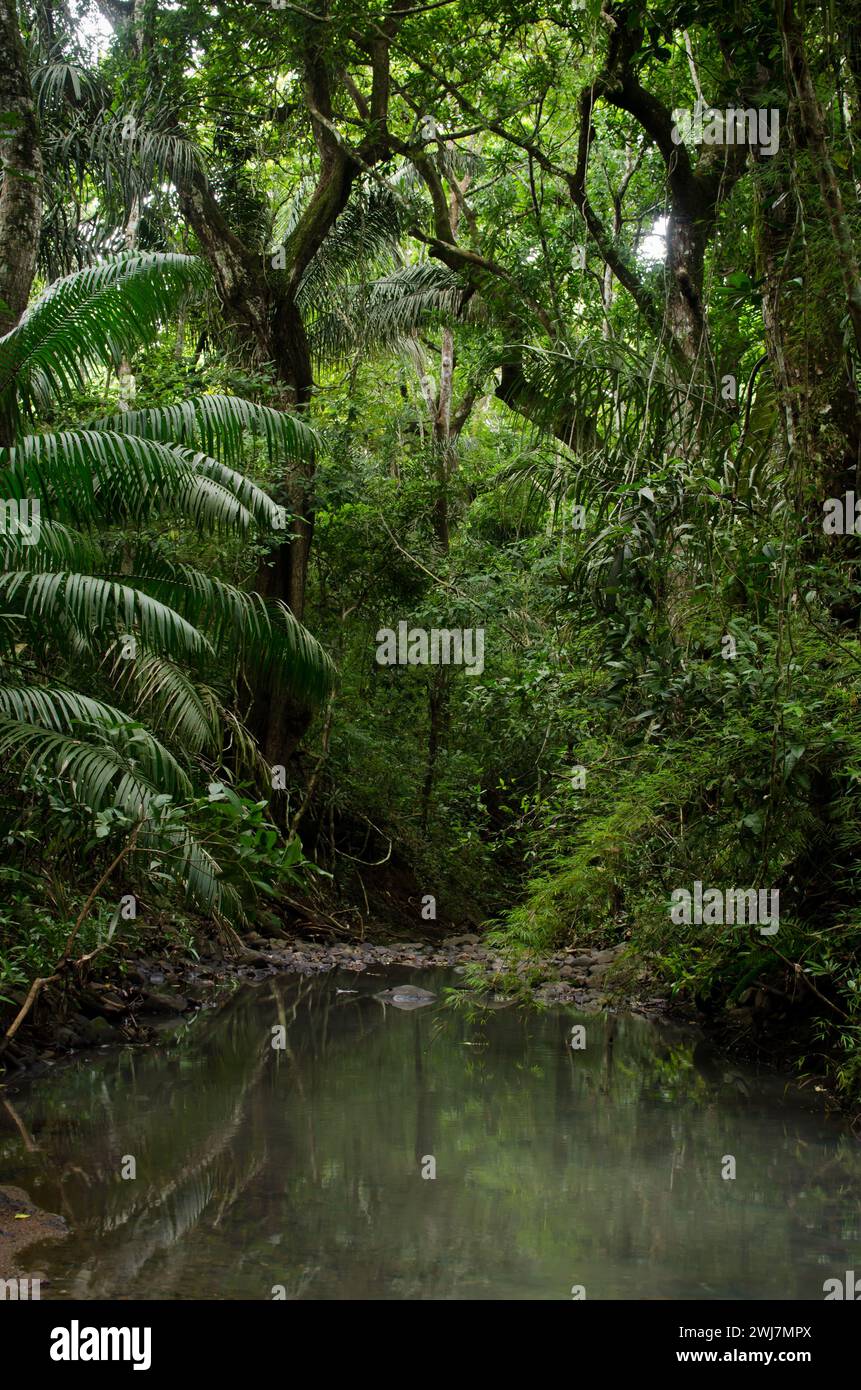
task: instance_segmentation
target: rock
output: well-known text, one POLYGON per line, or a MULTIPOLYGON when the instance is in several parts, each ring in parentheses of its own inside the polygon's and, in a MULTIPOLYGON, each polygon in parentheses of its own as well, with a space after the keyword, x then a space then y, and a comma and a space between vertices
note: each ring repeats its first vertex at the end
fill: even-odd
POLYGON ((729 1007, 725 1012, 725 1016, 727 1020, 743 1029, 750 1029, 753 1025, 753 1019, 751 1013, 748 1009, 739 1007, 729 1007))
POLYGON ((594 962, 598 964, 607 965, 615 961, 625 948, 620 944, 619 946, 604 949, 595 953, 594 958, 594 962))
POLYGON ((563 982, 546 982, 533 991, 533 998, 540 1002, 548 1004, 569 1003, 573 1002, 575 998, 575 992, 572 986, 563 982))
POLYGON ((185 1012, 189 1007, 187 999, 179 995, 166 992, 157 993, 149 990, 145 992, 145 1004, 144 1011, 169 1014, 175 1014, 185 1012))
POLYGON ((126 1013, 127 1005, 113 992, 105 987, 95 986, 81 995, 84 1006, 106 1015, 126 1013))
POLYGON ((435 1001, 436 995, 429 991, 411 985, 399 985, 390 989, 382 991, 374 996, 379 1002, 389 1003, 397 1008, 408 1010, 426 1006, 435 1001))
POLYGON ((465 945, 475 945, 479 944, 480 939, 478 935, 474 933, 468 933, 458 936, 445 938, 442 944, 446 947, 455 947, 465 945))
POLYGON ((116 1035, 114 1030, 104 1017, 96 1017, 85 1022, 81 1029, 81 1036, 87 1044, 96 1045, 115 1040, 116 1035))
POLYGON ((272 956, 255 948, 245 947, 241 954, 242 961, 249 965, 271 965, 272 956))

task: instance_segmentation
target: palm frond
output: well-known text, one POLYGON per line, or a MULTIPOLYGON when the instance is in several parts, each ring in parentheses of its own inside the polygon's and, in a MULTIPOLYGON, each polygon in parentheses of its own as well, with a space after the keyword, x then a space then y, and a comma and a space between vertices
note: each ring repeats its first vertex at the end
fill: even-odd
POLYGON ((274 247, 285 246, 296 229, 306 205, 314 189, 315 181, 312 176, 306 175, 299 180, 295 189, 274 208, 269 225, 269 244, 274 247))
POLYGON ((357 351, 367 354, 400 346, 413 334, 435 322, 459 318, 468 299, 468 292, 453 271, 435 262, 428 261, 405 267, 367 285, 342 286, 338 304, 326 307, 310 324, 309 342, 316 360, 339 361, 357 351))
MULTIPOLYGON (((38 527, 34 527, 30 539, 8 529, 0 537, 0 567, 4 570, 33 570, 72 569, 88 571, 99 567, 103 560, 100 546, 92 535, 83 535, 61 523, 41 516, 38 527)), ((4 476, 0 471, 0 488, 4 476)))
POLYGON ((182 615, 194 629, 206 633, 220 656, 238 663, 239 668, 306 702, 321 703, 331 687, 334 673, 332 663, 319 644, 281 601, 266 600, 257 593, 248 593, 203 572, 146 551, 134 559, 134 582, 141 592, 156 596, 170 611, 182 615))
POLYGON ((2 717, 0 721, 0 758, 21 767, 22 773, 42 772, 67 780, 80 800, 95 812, 114 805, 133 819, 145 819, 152 799, 173 784, 180 795, 191 792, 187 779, 170 755, 147 734, 134 750, 137 757, 130 756, 128 744, 114 746, 108 741, 95 742, 13 718, 2 717), (148 754, 156 752, 151 781, 143 769, 148 754))
MULTIPOLYGON (((0 721, 9 720, 58 735, 98 735, 115 740, 109 752, 121 761, 124 755, 128 761, 124 773, 136 767, 147 781, 173 796, 188 796, 191 792, 191 782, 174 757, 147 729, 117 708, 73 690, 55 686, 18 686, 0 684, 0 721)), ((43 747, 46 757, 51 757, 61 744, 41 744, 34 738, 33 747, 43 747)))
POLYGON ((103 198, 119 222, 133 199, 143 197, 161 182, 186 183, 206 167, 201 149, 177 126, 171 114, 170 103, 165 104, 155 92, 144 93, 138 101, 117 109, 110 104, 110 93, 92 77, 86 89, 87 102, 63 107, 60 97, 64 79, 68 98, 70 84, 83 82, 82 69, 63 72, 57 67, 48 68, 39 87, 46 115, 54 118, 44 124, 42 145, 46 167, 54 183, 68 194, 85 183, 88 176, 99 183, 103 198))
POLYGON ((389 189, 375 185, 357 188, 305 271, 297 295, 300 305, 307 310, 334 293, 339 294, 345 281, 365 279, 385 266, 393 267, 400 264, 399 242, 403 231, 403 215, 397 199, 389 189))
POLYGON ((89 105, 96 101, 103 101, 107 96, 107 89, 97 74, 82 63, 60 59, 53 59, 36 65, 31 72, 31 84, 38 114, 43 126, 65 108, 78 109, 85 103, 89 105))
POLYGON ((55 281, 29 308, 19 324, 0 340, 0 408, 13 417, 16 410, 30 415, 49 406, 52 401, 83 387, 89 375, 97 368, 117 368, 122 359, 147 340, 189 291, 202 288, 209 278, 205 266, 194 258, 173 253, 142 253, 122 256, 55 281))
POLYGON ((143 410, 128 410, 93 422, 91 429, 125 433, 167 444, 178 444, 199 449, 232 466, 243 460, 248 436, 264 439, 270 460, 302 462, 312 457, 318 441, 315 432, 297 416, 236 397, 214 394, 196 397, 168 406, 143 410))
POLYGON ((203 752, 218 753, 221 747, 221 705, 214 691, 199 679, 194 679, 177 663, 155 654, 142 652, 134 662, 117 663, 121 678, 120 693, 133 699, 133 707, 141 714, 145 713, 154 727, 161 730, 188 755, 197 756, 203 752))
POLYGON ((129 584, 87 574, 65 571, 45 573, 19 571, 0 574, 0 605, 9 614, 17 614, 48 630, 59 621, 69 620, 83 637, 104 642, 106 651, 122 636, 139 636, 142 644, 171 656, 193 660, 212 649, 208 639, 180 614, 161 601, 129 584))
POLYGON ((266 528, 281 526, 283 519, 276 504, 244 477, 207 456, 130 434, 112 433, 105 429, 24 436, 14 448, 0 452, 0 489, 9 500, 38 496, 43 517, 66 520, 80 526, 101 523, 143 522, 165 514, 183 516, 201 532, 231 529, 243 534, 256 522, 266 528))
POLYGON ((7 705, 12 715, 0 714, 0 760, 19 769, 19 779, 26 775, 61 779, 80 803, 95 813, 113 806, 142 825, 137 847, 153 855, 161 869, 185 891, 188 901, 201 912, 240 919, 243 912, 234 889, 221 883, 219 865, 187 828, 165 817, 165 801, 172 796, 187 797, 191 791, 189 781, 172 756, 148 732, 132 722, 115 726, 110 719, 120 711, 72 697, 73 693, 39 691, 37 700, 28 699, 26 692, 0 687, 0 711, 7 705), (20 717, 29 709, 38 716, 60 721, 74 711, 91 716, 90 739, 20 717))

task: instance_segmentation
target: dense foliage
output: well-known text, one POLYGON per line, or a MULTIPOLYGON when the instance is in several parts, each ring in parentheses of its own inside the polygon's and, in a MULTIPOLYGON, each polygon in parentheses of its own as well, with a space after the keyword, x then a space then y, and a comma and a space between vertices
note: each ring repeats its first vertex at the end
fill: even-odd
POLYGON ((859 480, 861 8, 768 3, 436 0, 187 3, 28 0, 4 7, 9 66, 0 243, 7 336, 0 341, 0 496, 41 499, 39 543, 7 529, 0 609, 0 806, 9 906, 0 907, 0 991, 10 1000, 59 953, 91 890, 82 945, 107 941, 121 890, 137 894, 143 918, 180 902, 232 932, 301 875, 332 874, 332 892, 364 915, 397 898, 419 927, 422 898, 435 897, 439 920, 488 920, 501 947, 528 961, 559 942, 627 940, 621 979, 643 968, 706 1011, 788 1019, 802 1065, 830 1065, 849 1095, 861 1088, 861 713, 859 548, 851 526, 827 529, 822 518, 859 480), (672 919, 672 894, 694 886, 780 892, 780 931, 672 919), (379 663, 379 632, 484 631, 482 666, 379 663), (677 113, 750 113, 708 138, 677 113))

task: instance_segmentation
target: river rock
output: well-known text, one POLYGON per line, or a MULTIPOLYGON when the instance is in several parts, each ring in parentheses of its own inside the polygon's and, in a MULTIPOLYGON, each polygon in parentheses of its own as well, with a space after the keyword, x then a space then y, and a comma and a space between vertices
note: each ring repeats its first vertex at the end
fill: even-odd
POLYGON ((163 991, 159 993, 147 990, 145 994, 144 1011, 171 1014, 184 1013, 188 1008, 188 1001, 183 996, 163 991))
POLYGON ((394 1007, 406 1010, 414 1009, 426 1006, 435 1001, 436 995, 429 991, 410 985, 399 985, 390 989, 379 992, 374 997, 381 1002, 389 1003, 394 1007))
POLYGON ((86 1021, 80 1030, 82 1037, 87 1044, 93 1045, 111 1042, 117 1040, 114 1030, 104 1017, 100 1016, 86 1021))

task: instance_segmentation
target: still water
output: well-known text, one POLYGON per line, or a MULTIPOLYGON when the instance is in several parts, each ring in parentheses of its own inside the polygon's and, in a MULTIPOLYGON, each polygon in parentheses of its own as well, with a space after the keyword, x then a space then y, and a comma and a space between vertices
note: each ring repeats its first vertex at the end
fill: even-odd
POLYGON ((844 1128, 811 1108, 811 1099, 777 1076, 761 1077, 717 1058, 686 1032, 633 1017, 443 1007, 399 1010, 372 997, 399 977, 442 995, 453 976, 431 970, 420 974, 286 978, 242 988, 221 1010, 203 1012, 159 1050, 98 1051, 40 1078, 14 1097, 17 1125, 0 1106, 0 1184, 17 1184, 43 1209, 64 1215, 71 1235, 23 1250, 15 1273, 43 1275, 42 1298, 270 1299, 282 1290, 288 1299, 570 1299, 572 1286, 583 1286, 587 1299, 823 1298, 823 1281, 861 1267, 861 1149, 844 1128), (586 1025, 586 1049, 571 1050, 571 1027, 586 1025), (728 1154, 736 1159, 736 1179, 721 1178, 728 1154), (273 1028, 284 1027, 285 1047, 272 1048, 273 1028))

